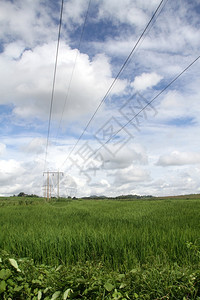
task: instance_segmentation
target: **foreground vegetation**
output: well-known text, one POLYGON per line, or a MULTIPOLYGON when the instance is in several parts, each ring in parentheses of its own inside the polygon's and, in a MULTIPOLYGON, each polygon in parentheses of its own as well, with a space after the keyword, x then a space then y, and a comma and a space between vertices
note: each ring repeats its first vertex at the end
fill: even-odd
POLYGON ((41 299, 51 300, 58 299, 92 299, 96 300, 105 299, 111 299, 115 300, 122 299, 194 299, 200 299, 200 272, 199 268, 195 269, 191 267, 180 267, 176 264, 169 265, 166 261, 161 263, 157 261, 137 267, 124 273, 120 273, 115 271, 108 271, 101 263, 93 264, 89 262, 76 264, 70 267, 62 265, 56 267, 41 265, 35 266, 33 260, 27 259, 20 259, 16 260, 12 258, 5 252, 0 252, 0 295, 1 299, 28 299, 36 300, 41 299))
POLYGON ((64 299, 70 298, 77 299, 200 299, 200 262, 200 242, 199 238, 200 228, 200 200, 196 197, 157 199, 137 199, 133 201, 91 200, 66 200, 47 203, 42 199, 36 198, 15 197, 6 199, 2 198, 0 202, 0 243, 2 251, 0 255, 0 293, 4 299, 64 299), (13 257, 18 265, 13 264, 13 257))

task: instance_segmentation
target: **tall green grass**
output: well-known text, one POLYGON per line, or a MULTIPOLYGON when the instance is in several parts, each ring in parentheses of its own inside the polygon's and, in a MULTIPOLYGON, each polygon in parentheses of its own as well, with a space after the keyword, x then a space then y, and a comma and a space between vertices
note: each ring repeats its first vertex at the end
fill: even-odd
POLYGON ((187 242, 200 243, 200 200, 162 200, 158 201, 138 200, 133 201, 89 200, 49 203, 34 201, 30 204, 14 202, 0 207, 0 248, 8 251, 20 257, 32 257, 36 263, 55 264, 65 263, 67 266, 79 262, 91 261, 96 262, 101 261, 109 268, 117 270, 133 269, 135 265, 152 262, 156 258, 171 263, 176 262, 180 265, 196 264, 198 257, 188 249, 187 242))

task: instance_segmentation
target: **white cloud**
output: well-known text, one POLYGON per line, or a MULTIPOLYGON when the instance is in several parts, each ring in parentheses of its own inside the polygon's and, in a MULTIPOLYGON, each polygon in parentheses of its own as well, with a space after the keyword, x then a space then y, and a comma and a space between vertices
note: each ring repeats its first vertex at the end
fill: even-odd
POLYGON ((159 75, 153 72, 154 73, 143 73, 139 76, 136 76, 132 84, 132 85, 136 91, 142 91, 148 88, 151 88, 155 86, 161 81, 162 77, 162 76, 159 75))
POLYGON ((177 169, 176 171, 174 168, 173 173, 171 170, 167 172, 165 176, 163 175, 160 176, 159 180, 152 182, 151 181, 152 194, 163 196, 177 195, 192 194, 198 193, 200 192, 199 185, 199 181, 200 169, 196 167, 192 166, 193 167, 188 167, 182 168, 182 170, 177 169))
POLYGON ((4 154, 6 150, 6 145, 1 143, 0 144, 0 156, 4 154))
POLYGON ((33 138, 27 145, 23 146, 22 147, 22 151, 23 151, 27 153, 36 153, 34 154, 44 153, 45 148, 46 144, 46 139, 42 138, 33 138))
POLYGON ((68 27, 70 24, 71 23, 80 25, 83 23, 86 13, 88 6, 88 2, 83 0, 70 0, 64 3, 64 8, 63 21, 68 27))
MULTIPOLYGON (((196 63, 159 97, 152 104, 157 112, 156 116, 148 111, 139 117, 141 125, 139 132, 130 123, 127 128, 132 138, 115 156, 111 156, 105 151, 101 151, 105 159, 104 168, 100 161, 95 169, 83 164, 70 166, 70 161, 62 165, 86 124, 107 91, 160 1, 124 0, 106 0, 91 2, 79 52, 76 48, 80 37, 88 2, 84 0, 70 0, 64 3, 64 9, 53 110, 47 161, 48 168, 56 171, 58 167, 71 177, 66 177, 70 185, 76 183, 80 195, 101 194, 114 195, 131 193, 165 195, 198 191, 199 185, 199 126, 200 122, 199 81, 199 62, 196 63), (68 96, 65 113, 63 107, 76 56, 77 62, 68 96), (55 134, 57 124, 63 111, 62 132, 56 141, 55 134), (81 171, 82 166, 91 176, 90 183, 81 171)), ((34 0, 20 0, 10 1, 2 0, 0 4, 0 62, 1 90, 0 103, 1 107, 0 124, 1 133, 0 156, 1 182, 0 193, 17 193, 22 192, 41 194, 42 174, 44 166, 47 126, 53 76, 60 9, 60 4, 54 1, 34 0)), ((166 1, 160 14, 142 40, 123 71, 114 87, 82 138, 84 142, 88 141, 94 150, 100 146, 93 135, 108 120, 113 117, 125 124, 130 115, 130 107, 121 115, 118 109, 138 90, 142 96, 149 101, 194 59, 198 55, 200 46, 198 1, 166 1)), ((79 144, 71 156, 75 159, 79 144)), ((115 152, 114 145, 110 142, 109 149, 115 152)), ((131 114, 139 111, 136 104, 131 114)), ((96 164, 97 160, 93 158, 92 163, 96 164)), ((62 191, 65 193, 66 183, 62 191)))
POLYGON ((120 0, 116 1, 114 0, 110 0, 108 1, 104 0, 100 2, 99 14, 99 18, 102 19, 111 19, 113 22, 118 23, 124 23, 137 26, 140 28, 147 24, 149 17, 153 10, 155 10, 159 2, 156 0, 150 2, 152 3, 148 3, 148 5, 143 1, 138 1, 138 0, 133 2, 130 0, 120 0))
MULTIPOLYGON (((144 165, 148 163, 148 158, 145 150, 141 145, 133 144, 128 144, 123 147, 116 155, 109 154, 105 149, 102 153, 102 154, 104 158, 103 169, 107 170, 111 170, 122 169, 129 167, 134 163, 135 164, 144 165)), ((112 151, 112 147, 109 147, 109 150, 112 151)))
MULTIPOLYGON (((14 114, 24 119, 37 117, 43 119, 48 117, 55 58, 56 43, 49 43, 24 52, 19 60, 14 60, 7 57, 11 52, 7 50, 0 58, 0 74, 2 78, 2 93, 1 104, 12 103, 15 107, 14 114), (10 83, 10 78, 14 79, 10 83)), ((78 59, 67 100, 65 117, 68 119, 76 119, 78 116, 91 113, 97 106, 107 90, 113 79, 112 76, 109 61, 105 55, 99 55, 94 57, 92 61, 89 59, 88 55, 79 53, 78 59)), ((73 50, 63 43, 61 43, 58 65, 53 109, 54 117, 60 118, 67 95, 68 86, 74 65, 77 50, 73 50)), ((122 81, 117 90, 113 90, 112 93, 120 93, 125 87, 125 82, 122 81)), ((13 50, 12 55, 20 55, 16 45, 16 51, 13 50)))
POLYGON ((192 164, 200 164, 200 153, 190 152, 185 152, 173 151, 173 152, 167 155, 164 155, 160 156, 159 161, 158 159, 157 165, 162 166, 178 166, 192 164))
POLYGON ((9 160, 0 160, 0 181, 1 189, 6 183, 8 187, 9 186, 13 184, 16 184, 21 179, 21 175, 23 174, 25 170, 24 169, 21 165, 20 162, 18 162, 12 159, 9 160))
POLYGON ((142 168, 137 166, 131 165, 131 166, 125 169, 119 170, 114 174, 115 180, 114 178, 114 183, 116 186, 120 186, 126 184, 132 183, 133 184, 140 182, 149 181, 150 179, 150 175, 148 171, 142 168))
POLYGON ((5 47, 4 51, 4 55, 6 59, 19 59, 23 52, 25 48, 25 47, 21 41, 17 41, 17 42, 10 43, 5 47))
POLYGON ((27 0, 25 1, 21 0, 17 0, 13 2, 9 1, 2 0, 1 3, 0 24, 1 28, 0 38, 6 42, 9 42, 15 40, 23 40, 27 47, 31 47, 42 41, 42 42, 50 40, 53 37, 56 41, 57 29, 52 22, 51 15, 52 17, 53 12, 50 13, 48 6, 45 5, 43 1, 37 0, 33 1, 27 0))
MULTIPOLYGON (((184 85, 182 89, 182 90, 179 91, 175 89, 170 91, 169 91, 163 95, 162 101, 159 102, 157 106, 157 111, 159 112, 157 116, 159 120, 164 120, 162 121, 170 120, 178 118, 193 118, 195 122, 198 122, 199 118, 200 108, 200 104, 198 100, 199 98, 198 92, 196 91, 197 85, 196 81, 194 78, 194 82, 188 83, 186 91, 184 85)), ((190 79, 187 79, 192 81, 191 77, 190 79)))

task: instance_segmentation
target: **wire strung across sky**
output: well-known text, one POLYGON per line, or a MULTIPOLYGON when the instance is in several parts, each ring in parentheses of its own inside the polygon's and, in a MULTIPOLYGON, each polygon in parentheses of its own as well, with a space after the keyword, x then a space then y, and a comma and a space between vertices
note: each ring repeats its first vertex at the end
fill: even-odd
POLYGON ((91 2, 91 0, 89 0, 87 9, 83 25, 82 29, 78 46, 76 53, 76 54, 73 67, 70 78, 69 83, 67 90, 67 91, 64 104, 63 106, 62 113, 59 123, 58 129, 57 131, 56 138, 57 140, 58 136, 62 122, 63 116, 65 111, 66 105, 69 100, 69 94, 73 77, 77 61, 80 49, 81 44, 83 37, 84 32, 87 20, 88 15, 91 2))
POLYGON ((125 68, 130 59, 137 47, 140 42, 144 36, 149 27, 159 11, 159 10, 164 2, 164 0, 161 0, 155 11, 147 24, 142 33, 135 44, 128 56, 124 62, 116 76, 112 82, 106 93, 99 104, 91 117, 88 122, 81 134, 77 140, 69 154, 62 164, 61 166, 63 166, 69 158, 80 141, 87 129, 97 113, 103 103, 108 96, 115 84, 119 78, 119 77, 125 68))
POLYGON ((47 136, 46 147, 45 154, 44 171, 46 168, 47 157, 48 151, 49 140, 50 132, 51 121, 52 113, 53 103, 54 99, 55 83, 56 78, 57 66, 59 50, 60 39, 61 35, 62 19, 63 14, 64 0, 62 0, 61 5, 60 16, 59 25, 58 36, 57 43, 56 54, 54 70, 53 77, 52 87, 51 98, 50 107, 49 116, 48 127, 47 136))
POLYGON ((181 72, 172 80, 149 102, 136 114, 126 123, 117 131, 103 144, 88 157, 88 159, 89 159, 98 152, 107 144, 114 138, 126 127, 143 111, 150 105, 151 105, 153 101, 154 101, 165 91, 179 78, 193 65, 200 59, 200 55, 194 60, 181 72))

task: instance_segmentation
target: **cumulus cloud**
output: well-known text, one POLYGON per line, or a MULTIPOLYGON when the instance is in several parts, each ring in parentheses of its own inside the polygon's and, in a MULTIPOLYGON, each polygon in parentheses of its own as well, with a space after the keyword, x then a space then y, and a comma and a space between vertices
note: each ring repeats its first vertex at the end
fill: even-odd
POLYGON ((0 160, 0 181, 1 191, 3 188, 2 189, 3 185, 5 190, 5 185, 9 186, 14 185, 15 185, 20 181, 21 177, 25 170, 24 169, 18 161, 11 159, 9 160, 0 160))
POLYGON ((155 10, 156 6, 158 5, 158 1, 156 0, 150 2, 152 3, 148 3, 148 5, 142 1, 138 0, 134 2, 130 0, 118 0, 120 1, 110 0, 111 1, 102 0, 100 4, 98 17, 101 19, 105 19, 108 18, 112 20, 116 23, 124 23, 136 26, 140 28, 145 25, 148 21, 148 19, 153 10, 155 10))
MULTIPOLYGON (((114 156, 110 154, 104 150, 102 153, 104 160, 103 165, 103 169, 107 170, 124 169, 131 166, 134 162, 134 164, 144 165, 148 163, 148 158, 145 149, 140 145, 135 144, 135 145, 124 146, 118 153, 114 156)), ((110 147, 111 152, 112 151, 112 147, 110 147)))
MULTIPOLYGON (((93 158, 92 163, 97 164, 96 169, 83 164, 70 166, 70 161, 62 165, 86 124, 107 91, 160 1, 124 0, 106 0, 91 2, 82 38, 80 50, 76 49, 78 44, 88 4, 86 0, 69 0, 64 5, 63 19, 57 71, 47 163, 50 169, 55 170, 59 167, 73 178, 79 191, 79 195, 100 194, 116 195, 120 193, 161 194, 176 194, 182 191, 184 186, 184 192, 198 190, 199 182, 199 171, 193 172, 185 168, 198 169, 200 162, 198 150, 199 146, 198 136, 200 119, 199 90, 199 66, 197 62, 153 103, 158 114, 154 117, 146 110, 148 117, 137 132, 131 123, 126 127, 127 132, 122 133, 107 146, 111 152, 101 152, 104 156, 104 165, 93 158), (130 140, 117 152, 113 145, 129 131, 134 133, 134 142, 142 146, 132 146, 133 137, 130 133, 130 140), (56 142, 54 134, 62 113, 63 117, 62 132, 56 142), (87 183, 87 178, 83 176, 82 167, 91 175, 91 182, 87 183), (76 56, 77 60, 69 92, 68 88, 76 56), (158 168, 158 166, 174 166, 172 175, 171 168, 158 168), (65 99, 67 107, 63 112, 65 99)), ((0 4, 0 63, 1 89, 0 104, 1 114, 0 119, 1 139, 0 150, 1 160, 0 164, 1 186, 0 193, 10 192, 16 194, 21 191, 41 194, 42 181, 38 174, 42 176, 49 109, 57 40, 60 4, 55 1, 32 0, 20 0, 10 1, 2 0, 0 4)), ((118 111, 136 90, 146 99, 150 100, 191 62, 198 55, 200 42, 199 27, 199 1, 184 1, 167 1, 140 43, 96 116, 82 137, 83 141, 91 141, 94 150, 100 146, 93 134, 111 117, 116 118, 123 125, 134 112, 138 112, 138 107, 134 106, 132 111, 128 106, 123 115, 118 111)), ((79 144, 72 155, 75 159, 79 144)), ((65 181, 73 185, 69 178, 65 181)))
POLYGON ((159 116, 158 117, 163 119, 166 118, 173 118, 187 115, 190 113, 191 109, 191 104, 196 102, 194 96, 192 95, 188 95, 184 93, 174 90, 172 91, 168 91, 162 100, 158 107, 159 112, 159 116), (189 97, 191 101, 188 101, 189 97))
POLYGON ((114 174, 115 179, 114 180, 114 184, 117 186, 126 184, 131 183, 136 184, 134 183, 142 182, 150 180, 150 176, 149 171, 146 170, 140 167, 131 165, 131 166, 125 169, 119 170, 114 174))
POLYGON ((32 1, 27 0, 25 1, 21 0, 11 1, 2 0, 1 3, 0 21, 1 31, 0 36, 3 41, 7 43, 14 40, 23 40, 26 46, 31 47, 42 41, 46 41, 52 38, 56 37, 57 30, 54 25, 56 24, 51 20, 52 13, 50 13, 48 6, 45 6, 43 1, 38 0, 32 1))
MULTIPOLYGON (((15 107, 13 113, 22 118, 48 118, 49 106, 51 93, 53 70, 55 59, 54 55, 56 47, 55 43, 41 45, 31 50, 27 50, 22 53, 19 60, 14 60, 12 56, 15 54, 6 49, 0 58, 0 72, 3 82, 2 96, 0 100, 2 104, 12 103, 15 107)), ((78 50, 73 50, 63 43, 60 48, 55 93, 55 99, 53 109, 54 117, 60 118, 66 99, 66 110, 63 116, 69 119, 76 119, 78 116, 91 113, 99 103, 105 92, 113 80, 109 62, 105 55, 97 55, 92 60, 85 54, 78 53, 78 63, 74 71, 74 75, 69 93, 67 95, 68 86, 74 65, 76 55, 78 50)), ((125 82, 118 86, 118 90, 113 90, 113 94, 122 91, 125 87, 125 82)), ((19 55, 18 47, 15 55, 19 55)))
POLYGON ((147 16, 141 8, 139 8, 129 1, 129 0, 124 1, 119 0, 121 1, 103 1, 102 6, 99 11, 99 18, 109 18, 107 17, 115 18, 115 22, 129 23, 132 24, 139 26, 144 25, 145 21, 147 20, 147 16), (122 4, 123 1, 123 5, 122 4))
POLYGON ((143 73, 139 76, 136 76, 132 84, 133 88, 137 91, 142 91, 148 89, 146 88, 151 88, 159 83, 162 78, 163 77, 159 75, 153 72, 154 73, 143 73))
POLYGON ((190 152, 185 152, 173 151, 173 152, 167 155, 161 155, 156 165, 161 166, 178 166, 192 164, 200 164, 200 153, 190 152))
POLYGON ((46 139, 42 138, 33 138, 27 145, 22 147, 22 150, 27 153, 36 153, 34 154, 44 153, 44 151, 46 144, 46 139))
POLYGON ((172 172, 171 171, 167 173, 167 176, 160 175, 159 179, 155 181, 150 183, 151 185, 149 188, 153 190, 152 194, 165 196, 174 195, 194 194, 200 192, 199 184, 199 180, 200 170, 199 168, 193 166, 191 167, 186 167, 181 169, 183 170, 177 169, 172 172))
POLYGON ((83 23, 87 8, 88 4, 87 1, 81 0, 70 0, 65 3, 64 4, 64 13, 63 20, 65 25, 69 27, 73 26, 71 24, 71 23, 80 25, 83 23))

